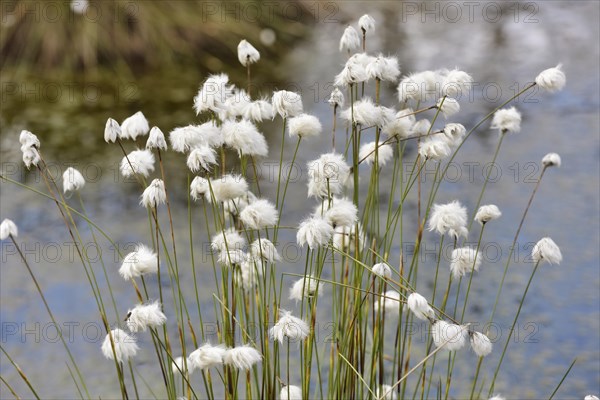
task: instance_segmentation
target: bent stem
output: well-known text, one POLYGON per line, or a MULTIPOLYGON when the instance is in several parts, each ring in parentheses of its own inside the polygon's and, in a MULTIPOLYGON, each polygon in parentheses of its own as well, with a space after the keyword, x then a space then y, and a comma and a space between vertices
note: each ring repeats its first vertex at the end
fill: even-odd
POLYGON ((494 374, 490 387, 488 397, 491 397, 494 389, 496 379, 503 361, 505 355, 509 344, 510 344, 512 335, 523 305, 525 299, 529 289, 534 276, 542 260, 536 262, 535 266, 531 274, 526 287, 523 295, 519 304, 519 306, 511 327, 499 361, 494 374))
POLYGON ((338 105, 336 104, 334 104, 333 109, 333 118, 332 137, 332 151, 335 152, 335 137, 337 121, 337 109, 338 105))
POLYGON ((457 147, 452 155, 448 161, 442 173, 439 181, 435 189, 434 198, 437 193, 437 191, 441 185, 449 168, 452 164, 452 162, 465 142, 471 135, 474 132, 486 121, 494 115, 496 111, 497 111, 532 88, 537 84, 534 82, 527 86, 510 98, 491 111, 482 119, 474 126, 470 129, 461 142, 457 147))
MULTIPOLYGON (((40 286, 28 262, 14 238, 11 233, 9 236, 25 266, 32 280, 48 314, 56 328, 58 325, 40 286)), ((58 335, 69 357, 76 371, 80 381, 87 395, 89 395, 85 382, 77 364, 65 340, 61 329, 57 329, 58 335)), ((33 388, 30 387, 34 393, 33 388)))
POLYGON ((505 132, 501 132, 499 140, 493 157, 491 163, 490 167, 487 172, 485 180, 478 198, 476 203, 473 209, 473 214, 470 219, 469 225, 468 225, 467 229, 470 230, 476 214, 478 210, 489 180, 491 174, 492 166, 494 166, 501 147, 503 141, 506 134, 505 132))
POLYGON ((279 208, 279 204, 280 188, 282 169, 285 140, 285 134, 287 118, 283 118, 282 131, 282 137, 280 153, 279 165, 278 178, 277 186, 276 203, 276 208, 279 208))
POLYGON ((302 137, 300 136, 299 135, 298 139, 293 156, 289 169, 284 188, 281 200, 281 205, 279 211, 279 215, 282 215, 285 202, 285 199, 289 182, 291 178, 292 171, 298 151, 302 137))
MULTIPOLYGON (((464 317, 466 310, 470 291, 474 273, 475 273, 474 267, 475 267, 477 261, 477 257, 479 257, 479 252, 482 238, 485 226, 485 223, 483 223, 480 233, 472 266, 466 293, 462 312, 460 320, 461 325, 463 323, 464 317)), ((458 298, 458 292, 457 294, 457 300, 458 298)))
POLYGON ((506 264, 503 273, 493 308, 489 321, 490 324, 493 320, 501 293, 508 269, 518 238, 520 231, 521 230, 528 212, 532 204, 535 195, 540 185, 545 172, 547 167, 544 166, 541 173, 539 178, 530 197, 526 208, 524 212, 514 238, 511 246, 509 252, 506 264))
POLYGON ((2 352, 14 367, 17 371, 20 376, 28 387, 36 399, 41 399, 40 398, 30 381, 24 372, 6 351, 3 346, 0 345, 0 349, 2 352))

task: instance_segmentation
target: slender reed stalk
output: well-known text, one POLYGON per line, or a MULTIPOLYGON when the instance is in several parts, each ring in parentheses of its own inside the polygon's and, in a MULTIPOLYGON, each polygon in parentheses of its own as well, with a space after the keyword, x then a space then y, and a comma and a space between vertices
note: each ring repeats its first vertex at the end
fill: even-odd
POLYGON ((494 390, 495 384, 498 374, 506 353, 509 344, 510 344, 514 329, 520 315, 521 310, 532 281, 537 271, 541 261, 536 262, 536 263, 528 281, 521 299, 515 316, 510 329, 508 333, 507 339, 503 348, 501 355, 494 373, 493 377, 488 394, 490 398, 494 390))
POLYGON ((59 326, 49 305, 39 283, 19 245, 17 243, 11 233, 9 237, 16 249, 28 272, 44 305, 44 306, 56 329, 60 340, 72 364, 85 391, 87 396, 89 395, 85 381, 71 351, 68 346, 65 340, 61 329, 58 329, 59 326))
POLYGON ((577 358, 575 358, 572 362, 567 370, 561 379, 557 386, 552 393, 549 398, 549 400, 552 400, 560 388, 562 384, 566 378, 569 374, 571 370, 577 361, 577 358))
POLYGON ((496 297, 491 315, 490 314, 489 322, 492 322, 494 317, 499 300, 503 287, 504 283, 515 247, 517 243, 518 238, 528 212, 531 206, 536 193, 542 181, 545 172, 547 167, 544 166, 533 190, 523 214, 516 232, 512 243, 510 247, 506 263, 501 280, 496 297))
POLYGON ((486 175, 484 182, 476 203, 473 209, 473 213, 469 220, 469 224, 467 228, 470 230, 476 213, 479 208, 491 174, 492 168, 495 164, 498 155, 503 141, 505 136, 506 136, 506 132, 501 132, 499 140, 491 162, 486 175))
POLYGON ((40 398, 29 379, 22 369, 20 368, 6 351, 3 346, 0 345, 0 349, 5 356, 10 362, 11 363, 27 386, 35 397, 36 399, 40 399, 40 398))

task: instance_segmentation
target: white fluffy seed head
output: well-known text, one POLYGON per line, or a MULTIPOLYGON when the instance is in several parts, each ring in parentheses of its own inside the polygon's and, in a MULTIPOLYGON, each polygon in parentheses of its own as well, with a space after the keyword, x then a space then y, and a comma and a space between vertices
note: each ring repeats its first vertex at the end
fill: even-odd
POLYGON ((386 279, 390 279, 392 275, 392 271, 390 267, 385 263, 378 263, 372 266, 372 273, 382 278, 386 279))
POLYGON ((554 166, 559 167, 561 166, 561 158, 559 154, 555 153, 547 153, 542 159, 542 165, 545 167, 550 167, 554 166))
POLYGON ((147 208, 147 209, 156 208, 157 206, 166 202, 166 192, 164 182, 160 179, 154 179, 148 187, 144 191, 141 197, 140 204, 147 208))
POLYGON ((325 246, 330 240, 333 234, 334 230, 330 223, 323 218, 314 216, 306 219, 299 226, 296 238, 297 242, 300 246, 308 245, 310 249, 315 249, 320 246, 325 246))
POLYGON ((274 326, 269 331, 270 339, 276 340, 283 344, 286 337, 290 343, 302 341, 307 337, 310 332, 310 328, 306 322, 299 318, 292 316, 290 311, 280 310, 280 317, 274 326))
POLYGON ((154 171, 154 166, 155 158, 151 151, 147 150, 134 150, 122 159, 120 165, 120 172, 125 177, 131 177, 137 174, 147 177, 150 173, 154 171))
POLYGON ((37 166, 41 159, 40 155, 37 148, 35 146, 31 146, 23 145, 21 148, 23 162, 28 170, 33 166, 37 166))
POLYGON ((197 201, 201 198, 206 198, 210 202, 211 199, 210 194, 210 189, 209 185, 208 180, 202 177, 196 176, 190 184, 190 194, 193 199, 197 201))
POLYGON ((219 253, 218 262, 223 266, 233 268, 239 267, 248 260, 247 254, 243 251, 239 250, 230 250, 228 251, 224 251, 219 253))
POLYGON ((381 120, 379 126, 382 128, 391 122, 396 118, 396 110, 393 108, 386 107, 384 106, 380 106, 381 114, 381 120))
POLYGON ((0 225, 0 240, 4 240, 11 236, 15 238, 18 236, 18 229, 16 225, 12 220, 8 219, 4 219, 0 225))
POLYGON ((344 103, 344 96, 342 92, 336 87, 332 92, 328 101, 328 103, 332 106, 339 107, 343 107, 344 103))
POLYGON ((171 365, 173 373, 177 376, 179 374, 183 373, 192 374, 195 368, 191 366, 189 360, 186 360, 183 356, 179 356, 175 358, 174 359, 171 365), (186 370, 186 366, 187 364, 187 368, 186 370))
POLYGON ((222 121, 239 118, 243 116, 245 110, 251 102, 251 98, 245 90, 236 88, 233 91, 232 95, 228 97, 225 101, 221 110, 217 114, 218 118, 222 121))
POLYGON ((244 108, 242 114, 243 118, 256 122, 260 122, 264 120, 269 120, 273 118, 274 114, 273 106, 271 105, 270 101, 264 99, 260 99, 252 102, 247 103, 244 108))
POLYGON ((223 138, 221 134, 221 128, 217 126, 214 121, 209 121, 200 125, 190 125, 173 129, 168 136, 173 150, 177 152, 186 152, 201 145, 206 145, 212 147, 220 147, 223 143, 223 138))
MULTIPOLYGON (((585 400, 600 400, 597 396, 593 395, 586 395, 584 399, 585 400)), ((505 399, 500 399, 503 400, 505 399)))
POLYGON ((465 72, 457 69, 453 69, 446 74, 442 83, 442 94, 448 96, 455 98, 459 98, 472 87, 473 80, 472 76, 465 72))
POLYGON ((559 64, 556 67, 547 69, 543 71, 536 77, 535 82, 540 87, 549 91, 550 92, 554 92, 562 90, 566 83, 566 77, 564 73, 561 69, 563 65, 559 64))
POLYGON ((389 385, 384 384, 379 388, 378 388, 376 392, 377 398, 384 400, 397 400, 397 389, 389 385))
POLYGON ((562 254, 559 247, 556 244, 550 237, 544 237, 537 242, 532 251, 532 258, 535 263, 543 262, 547 262, 550 264, 560 264, 562 260, 562 254))
POLYGON ((248 185, 245 179, 240 175, 227 174, 219 178, 211 179, 210 183, 212 187, 212 193, 217 202, 224 202, 228 200, 231 200, 244 195, 248 190, 248 185))
POLYGON ((459 112, 460 110, 460 105, 456 99, 449 97, 445 97, 447 98, 442 98, 437 101, 436 106, 442 113, 446 119, 447 118, 459 112))
POLYGON ((240 219, 247 228, 260 230, 267 227, 271 227, 276 225, 279 217, 278 212, 274 205, 269 200, 261 199, 250 204, 241 211, 240 215, 240 219))
POLYGON ((327 200, 323 200, 320 205, 316 206, 314 214, 316 216, 325 218, 332 226, 334 228, 339 227, 351 227, 358 221, 358 210, 354 203, 346 198, 342 198, 334 197, 332 201, 327 200))
POLYGON ((359 154, 359 159, 360 161, 364 160, 368 165, 373 165, 375 162, 376 157, 379 168, 380 167, 384 166, 387 162, 393 158, 393 149, 391 145, 380 142, 378 146, 376 146, 376 142, 373 141, 365 144, 360 147, 359 154))
POLYGON ((290 137, 303 137, 301 138, 317 136, 322 132, 322 126, 319 120, 314 116, 306 114, 301 114, 289 119, 288 126, 288 132, 290 137))
POLYGON ((334 84, 337 86, 346 87, 357 83, 364 82, 368 80, 368 76, 365 68, 361 65, 355 64, 351 64, 347 63, 339 74, 336 75, 334 79, 334 84))
POLYGON ((235 228, 231 227, 213 236, 211 243, 211 247, 214 251, 221 252, 225 252, 229 250, 238 250, 243 251, 246 245, 246 241, 241 234, 236 231, 235 228))
POLYGON ((441 161, 449 156, 452 151, 450 147, 446 141, 438 137, 434 137, 422 141, 419 145, 419 154, 427 160, 441 161))
POLYGON ((389 137, 397 137, 401 139, 404 139, 409 137, 413 134, 412 130, 416 120, 415 116, 412 109, 408 108, 399 111, 395 114, 394 118, 388 119, 386 123, 382 127, 382 133, 389 137))
POLYGON ((402 78, 397 88, 398 94, 398 98, 401 103, 411 100, 415 102, 425 102, 439 97, 439 82, 441 78, 440 74, 435 71, 422 71, 424 72, 414 73, 402 78))
POLYGON ((241 89, 235 89, 232 96, 229 97, 225 102, 222 110, 217 114, 218 118, 222 121, 232 120, 237 119, 243 117, 244 112, 248 106, 251 102, 250 97, 245 90, 241 89))
POLYGON ((355 28, 351 26, 347 26, 344 31, 340 39, 339 46, 339 52, 345 51, 352 52, 358 50, 360 46, 360 38, 355 28))
POLYGON ((77 191, 83 188, 85 184, 85 180, 82 174, 76 169, 72 167, 68 167, 63 174, 63 189, 64 193, 75 191, 77 191))
POLYGON ((116 142, 117 138, 121 136, 121 128, 117 121, 112 118, 108 118, 105 126, 104 135, 104 139, 107 143, 116 142))
POLYGON ((474 272, 479 270, 481 263, 481 257, 475 249, 465 247, 453 249, 451 256, 450 270, 454 277, 457 278, 464 276, 465 274, 474 272))
POLYGON ((399 315, 402 304, 400 301, 400 295, 397 291, 393 290, 388 290, 382 294, 378 298, 374 303, 374 309, 375 313, 381 312, 385 311, 386 315, 399 315))
POLYGON ((102 344, 101 349, 102 352, 105 357, 112 360, 116 358, 117 362, 124 362, 135 356, 139 348, 138 347, 135 338, 119 328, 115 328, 107 334, 102 344), (114 353, 113 350, 113 344, 114 346, 114 353))
POLYGON ((466 128, 462 124, 456 123, 450 123, 446 124, 443 130, 443 134, 439 137, 446 142, 450 148, 456 148, 462 141, 466 134, 466 128))
MULTIPOLYGON (((505 398, 503 396, 499 395, 495 395, 491 397, 487 400, 505 400, 505 398)), ((587 398, 586 400, 588 400, 587 398)))
POLYGON ((417 318, 423 320, 427 320, 435 316, 434 310, 429 305, 426 298, 419 294, 415 292, 410 294, 407 300, 407 305, 409 309, 417 318))
POLYGON ((239 216, 242 211, 249 205, 255 202, 257 199, 253 193, 248 191, 243 195, 237 198, 227 201, 223 203, 223 207, 224 211, 234 216, 239 216))
POLYGON ((260 238, 251 243, 250 248, 250 253, 254 259, 262 259, 270 263, 272 263, 281 259, 279 254, 273 243, 269 240, 265 238, 260 238))
POLYGON ((302 391, 300 387, 292 385, 286 385, 288 386, 283 386, 280 392, 280 400, 301 400, 303 399, 302 395, 302 391))
POLYGON ((358 21, 358 25, 361 30, 365 32, 370 32, 375 30, 375 22, 374 18, 367 14, 364 14, 364 15, 360 17, 358 21))
POLYGON ((295 281, 290 290, 289 298, 293 300, 300 301, 306 298, 310 298, 318 295, 319 285, 318 279, 317 281, 312 275, 308 275, 295 281))
POLYGON ((474 219, 482 225, 488 222, 499 218, 502 214, 498 207, 490 204, 491 205, 484 205, 479 208, 476 214, 474 219))
POLYGON ((244 370, 248 370, 252 368, 254 364, 261 362, 262 356, 255 348, 248 345, 244 345, 228 349, 224 352, 223 360, 226 365, 230 365, 237 369, 244 370))
POLYGON ((396 57, 385 57, 381 54, 380 54, 372 60, 366 67, 366 73, 370 79, 376 79, 384 81, 395 82, 400 74, 400 69, 398 65, 398 61, 396 57))
POLYGON ((365 72, 366 74, 366 68, 375 58, 376 57, 370 55, 365 52, 359 52, 361 53, 356 53, 351 56, 347 61, 345 65, 349 66, 358 67, 362 68, 365 72))
POLYGON ((168 149, 164 134, 158 127, 154 126, 150 131, 148 139, 146 143, 146 149, 158 149, 166 151, 168 149))
POLYGON ((411 136, 422 136, 426 135, 431 132, 430 131, 432 127, 432 126, 431 122, 427 119, 420 119, 413 124, 411 132, 411 136))
POLYGON ((341 194, 350 175, 350 166, 345 162, 344 158, 341 154, 333 153, 327 153, 322 155, 317 159, 307 163, 309 179, 308 184, 308 195, 320 198, 328 198, 332 196, 341 194))
POLYGON ((264 272, 264 264, 260 260, 251 255, 239 266, 240 268, 234 270, 234 279, 237 285, 247 291, 251 289, 256 286, 258 276, 263 276, 264 272))
POLYGON ((187 161, 187 165, 191 172, 197 172, 203 170, 209 172, 211 168, 211 165, 217 164, 217 158, 216 152, 213 148, 206 145, 201 145, 193 149, 188 156, 187 161))
POLYGON ((438 320, 431 328, 432 338, 436 347, 442 347, 446 350, 451 351, 455 351, 464 347, 466 341, 467 331, 463 326, 452 324, 442 320, 438 320))
POLYGON ((279 114, 282 118, 286 118, 295 116, 301 114, 303 111, 303 106, 301 96, 297 93, 290 91, 282 90, 280 91, 274 91, 272 98, 272 105, 275 113, 279 114))
POLYGON ((448 233, 452 238, 466 237, 468 233, 466 226, 467 224, 467 209, 461 205, 459 201, 456 200, 449 203, 441 205, 439 204, 434 204, 428 226, 429 231, 435 231, 441 235, 448 233))
POLYGON ((225 347, 222 345, 213 346, 207 343, 203 345, 189 354, 188 359, 189 367, 194 369, 205 370, 214 367, 221 366, 224 362, 224 358, 226 351, 225 347))
POLYGON ((135 140, 139 136, 145 136, 150 130, 148 122, 146 118, 142 112, 140 110, 134 114, 123 121, 121 125, 121 130, 119 138, 124 139, 130 139, 135 140))
POLYGON ((27 130, 22 130, 19 137, 19 141, 22 146, 27 147, 34 147, 39 148, 40 146, 40 142, 37 136, 31 132, 27 130))
POLYGON ((118 273, 126 280, 132 279, 136 277, 153 273, 157 273, 158 269, 158 258, 157 254, 147 247, 143 245, 138 245, 138 248, 133 252, 127 254, 124 258, 118 273))
POLYGON ((382 109, 373 102, 369 97, 366 97, 354 103, 353 106, 343 111, 341 116, 346 120, 363 127, 379 126, 383 125, 385 121, 383 118, 382 109))
POLYGON ((238 44, 237 50, 238 54, 238 59, 243 66, 248 66, 246 65, 252 64, 256 62, 260 59, 260 54, 257 49, 244 39, 238 44))
POLYGON ((148 327, 157 327, 163 325, 167 319, 161 308, 161 305, 158 301, 150 303, 137 305, 128 312, 126 322, 128 327, 131 332, 146 331, 148 327))
POLYGON ((194 98, 194 108, 197 115, 201 113, 209 110, 218 114, 225 110, 225 103, 228 98, 233 95, 233 85, 229 84, 229 78, 226 74, 210 75, 202 84, 197 94, 194 98))
POLYGON ((478 332, 470 332, 470 342, 472 350, 480 357, 484 357, 488 355, 492 352, 493 346, 489 338, 485 334, 478 332))
POLYGON ((520 131, 521 127, 521 113, 514 107, 505 109, 501 109, 495 112, 492 119, 491 128, 496 129, 501 133, 516 133, 520 131))
POLYGON ((268 153, 268 145, 264 137, 253 123, 248 120, 234 121, 230 120, 224 122, 221 128, 224 141, 226 145, 237 151, 239 155, 258 156, 265 157, 268 153))
MULTIPOLYGON (((337 226, 334 231, 333 240, 333 246, 337 249, 344 252, 354 252, 356 249, 356 225, 352 225, 350 228, 341 226, 337 226)), ((361 250, 364 246, 365 240, 365 234, 361 224, 359 222, 358 241, 358 245, 361 250)))

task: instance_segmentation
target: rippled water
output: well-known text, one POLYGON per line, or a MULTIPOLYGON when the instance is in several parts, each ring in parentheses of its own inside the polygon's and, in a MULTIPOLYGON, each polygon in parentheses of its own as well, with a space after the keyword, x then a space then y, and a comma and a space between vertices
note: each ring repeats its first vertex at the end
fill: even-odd
MULTIPOLYGON (((462 99, 462 111, 454 121, 469 127, 536 76, 539 71, 562 62, 569 82, 563 91, 552 95, 539 91, 514 103, 523 113, 522 133, 506 138, 497 161, 499 177, 489 185, 483 201, 498 204, 504 216, 485 229, 486 261, 472 283, 472 303, 465 320, 484 323, 493 303, 507 251, 538 174, 535 166, 543 155, 554 150, 562 155, 563 167, 547 171, 521 233, 517 260, 510 268, 496 320, 499 328, 508 329, 532 266, 523 260, 533 242, 550 235, 562 249, 564 260, 560 266, 544 266, 537 274, 520 318, 519 340, 512 343, 495 388, 508 398, 547 398, 574 357, 579 359, 556 398, 581 398, 588 393, 600 393, 599 159, 599 3, 591 2, 537 2, 534 8, 503 8, 503 17, 495 22, 492 13, 483 17, 476 7, 472 23, 466 16, 469 10, 458 2, 463 15, 455 24, 450 9, 439 9, 440 20, 396 2, 359 2, 337 3, 336 23, 320 19, 309 38, 282 57, 282 69, 288 71, 289 84, 265 82, 267 86, 302 90, 305 109, 321 118, 326 133, 331 129, 331 111, 325 102, 331 88, 331 80, 345 60, 337 51, 337 40, 347 22, 367 11, 378 21, 376 36, 368 40, 368 51, 398 54, 403 73, 454 66, 471 72, 477 82, 473 99, 462 99)), ((164 131, 195 121, 190 101, 202 76, 191 70, 167 76, 146 76, 123 82, 133 82, 131 97, 103 96, 100 102, 69 107, 70 103, 35 101, 8 96, 0 114, 2 173, 44 191, 43 184, 35 173, 27 173, 20 167, 17 134, 24 127, 40 135, 46 155, 58 170, 72 164, 83 170, 90 181, 82 193, 89 216, 119 244, 149 241, 147 216, 138 204, 138 188, 117 175, 120 150, 101 141, 104 122, 109 115, 121 120, 139 108, 164 131)), ((113 365, 100 357, 100 325, 91 291, 53 203, 31 192, 2 181, 0 218, 11 218, 19 225, 21 246, 32 265, 58 320, 72 327, 72 348, 94 396, 106 398, 120 396, 113 365)), ((31 281, 12 247, 3 241, 1 260, 2 344, 32 380, 43 397, 68 398, 77 395, 64 365, 65 357, 31 281)), ((438 202, 460 199, 471 211, 483 182, 482 166, 490 161, 498 138, 485 124, 468 140, 456 159, 456 173, 441 187, 438 202)), ((181 243, 187 243, 187 207, 183 156, 169 153, 168 165, 175 205, 176 234, 181 243)), ((211 315, 212 270, 205 250, 206 234, 200 208, 193 207, 198 278, 202 292, 202 312, 211 315)), ((290 187, 281 224, 292 227, 311 211, 314 203, 306 200, 305 175, 290 187)), ((133 291, 115 274, 119 264, 114 251, 101 239, 105 260, 120 316, 136 301, 133 291)), ((277 162, 281 141, 279 120, 260 126, 270 141, 270 155, 262 165, 264 172, 277 162)), ((454 382, 470 382, 476 363, 476 356, 467 350, 457 354, 454 382)), ((318 156, 330 144, 328 135, 303 143, 298 159, 300 165, 318 156)), ((150 351, 142 351, 135 364, 152 388, 159 372, 150 351)), ((422 261, 417 289, 427 295, 432 291, 434 255, 422 261)), ((189 250, 181 247, 179 255, 185 294, 193 297, 189 250)), ((2 358, 1 374, 26 398, 28 393, 11 366, 2 358)), ((288 252, 281 271, 301 273, 303 256, 288 252)), ((405 219, 405 242, 411 242, 414 229, 414 202, 411 198, 405 219)), ((496 351, 484 365, 482 375, 488 383, 500 350, 496 351)), ((263 196, 273 197, 276 182, 262 179, 263 196)), ((323 324, 330 318, 325 291, 319 319, 323 324)), ((285 229, 280 236, 280 247, 295 240, 294 232, 285 229)), ((384 103, 395 101, 393 85, 383 89, 384 103)), ((467 388, 457 384, 450 396, 464 398, 467 388)), ((426 233, 426 242, 432 248, 439 238, 426 233)), ((389 259, 398 262, 400 239, 389 259)), ((82 221, 83 241, 93 241, 82 221)), ((142 349, 152 347, 147 337, 140 336, 142 349)), ((291 157, 294 143, 285 142, 286 156, 291 157)), ((479 229, 475 226, 469 240, 476 240, 479 229)), ((366 181, 369 175, 364 170, 360 178, 366 181)), ((392 178, 384 172, 382 183, 392 178)), ((141 382, 141 393, 150 394, 141 382)))

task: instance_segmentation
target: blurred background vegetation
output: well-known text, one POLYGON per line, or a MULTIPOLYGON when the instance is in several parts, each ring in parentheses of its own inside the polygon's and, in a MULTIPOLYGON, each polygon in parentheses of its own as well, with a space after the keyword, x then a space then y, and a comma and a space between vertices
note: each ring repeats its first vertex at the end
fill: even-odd
POLYGON ((188 0, 163 1, 99 0, 27 1, 2 1, 1 17, 0 64, 3 69, 9 68, 18 73, 34 73, 46 76, 57 73, 108 70, 133 73, 154 68, 172 68, 184 65, 193 65, 203 71, 218 71, 227 63, 236 61, 236 46, 240 36, 254 42, 262 42, 266 67, 275 65, 277 55, 282 53, 305 33, 312 12, 300 1, 277 3, 267 1, 227 2, 188 0))
POLYGON ((175 126, 191 123, 197 120, 191 107, 192 99, 200 84, 209 73, 226 72, 234 83, 244 86, 247 72, 237 59, 237 45, 241 39, 247 39, 261 51, 261 62, 253 66, 254 84, 264 87, 263 95, 284 84, 289 77, 278 64, 307 33, 316 22, 310 5, 301 1, 204 1, 194 0, 156 1, 110 0, 2 1, 0 9, 0 83, 2 87, 2 109, 0 115, 0 127, 4 148, 12 148, 7 141, 22 129, 26 128, 38 134, 45 143, 46 151, 52 149, 63 156, 79 158, 82 153, 95 154, 102 151, 102 130, 106 119, 110 116, 120 120, 141 109, 152 123, 167 132, 175 126))

